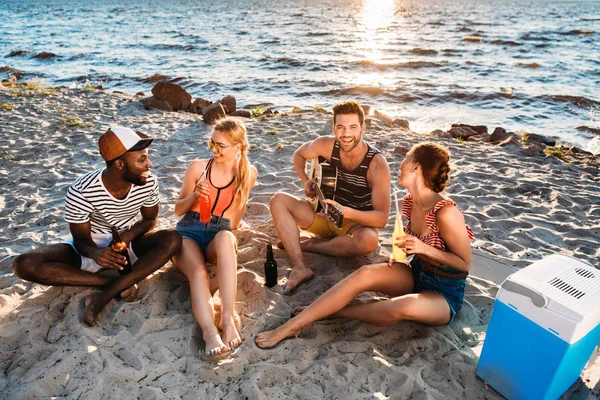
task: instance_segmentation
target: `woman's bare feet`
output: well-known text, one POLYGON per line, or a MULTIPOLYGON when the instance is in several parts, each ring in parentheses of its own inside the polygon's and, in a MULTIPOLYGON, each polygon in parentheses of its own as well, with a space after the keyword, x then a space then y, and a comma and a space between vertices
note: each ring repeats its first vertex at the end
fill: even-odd
POLYGON ((298 337, 300 334, 302 329, 295 329, 291 327, 290 320, 281 326, 271 331, 263 332, 259 333, 256 338, 255 341, 258 347, 265 349, 272 348, 280 342, 285 339, 293 336, 298 337))
POLYGON ((134 285, 125 290, 120 293, 120 297, 123 298, 124 301, 129 302, 135 301, 137 298, 138 291, 138 287, 136 283, 134 285))
POLYGON ((292 268, 292 270, 288 278, 288 282, 284 290, 284 294, 289 294, 293 292, 297 286, 307 281, 311 280, 314 276, 314 272, 309 268, 305 266, 296 266, 292 268))
POLYGON ((83 317, 84 321, 90 326, 96 326, 95 316, 101 311, 101 307, 99 310, 96 310, 97 305, 97 301, 98 301, 102 293, 96 293, 86 297, 84 301, 85 307, 84 306, 83 317))
POLYGON ((229 352, 229 348, 224 344, 221 338, 218 333, 207 335, 202 335, 205 342, 205 357, 212 358, 223 354, 229 352))
POLYGON ((239 315, 236 312, 233 317, 227 318, 222 318, 219 324, 219 329, 221 329, 223 342, 227 345, 230 350, 233 351, 242 344, 242 340, 240 334, 239 334, 241 322, 239 315))

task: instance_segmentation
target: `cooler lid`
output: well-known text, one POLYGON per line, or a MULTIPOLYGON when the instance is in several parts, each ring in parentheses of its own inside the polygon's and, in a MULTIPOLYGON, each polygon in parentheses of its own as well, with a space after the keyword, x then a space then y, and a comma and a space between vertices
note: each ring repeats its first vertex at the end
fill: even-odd
POLYGON ((537 307, 543 307, 569 317, 574 320, 581 320, 586 316, 600 309, 600 271, 589 264, 571 257, 560 254, 555 254, 535 262, 529 266, 513 274, 502 284, 502 288, 512 292, 518 293, 530 298, 537 307))

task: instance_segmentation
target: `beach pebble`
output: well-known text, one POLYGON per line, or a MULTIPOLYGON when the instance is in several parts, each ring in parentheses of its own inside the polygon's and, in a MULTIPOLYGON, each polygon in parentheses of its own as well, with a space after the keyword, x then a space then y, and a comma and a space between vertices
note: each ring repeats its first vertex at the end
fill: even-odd
POLYGON ((393 125, 395 126, 399 126, 404 128, 409 129, 409 122, 406 120, 397 118, 393 120, 393 125))
POLYGON ((143 105, 145 109, 159 109, 165 111, 173 111, 173 107, 170 104, 170 103, 164 100, 158 99, 154 96, 150 96, 141 100, 141 102, 143 105))
POLYGON ((523 153, 529 156, 532 156, 537 155, 543 152, 543 149, 538 146, 537 145, 532 143, 530 145, 523 149, 522 150, 523 153))
POLYGON ((467 139, 470 137, 478 134, 478 132, 467 126, 457 126, 450 129, 449 132, 453 138, 467 139))
POLYGON ((235 106, 237 105, 236 98, 232 96, 226 96, 221 100, 221 104, 225 107, 228 114, 236 111, 237 107, 235 106))
POLYGON ((172 106, 174 111, 187 110, 191 104, 191 95, 179 85, 164 81, 160 81, 152 88, 152 92, 155 97, 161 100, 165 100, 172 106))
POLYGON ((488 143, 490 140, 491 135, 488 133, 481 133, 483 134, 479 134, 468 137, 467 141, 476 141, 488 143))
POLYGON ((240 109, 229 113, 230 116, 234 116, 246 118, 251 118, 251 112, 247 110, 244 110, 240 109))
POLYGON ((34 58, 43 59, 47 59, 52 58, 56 56, 56 54, 51 52, 40 52, 35 55, 34 58))
POLYGON ((527 139, 530 141, 535 141, 552 147, 556 145, 556 140, 553 138, 547 137, 542 135, 531 133, 527 133, 527 139))
POLYGON ((477 125, 459 124, 452 124, 452 128, 457 128, 464 127, 469 128, 476 132, 478 134, 488 133, 488 129, 487 126, 483 125, 477 125))
POLYGON ((159 74, 155 74, 143 80, 144 83, 153 83, 168 79, 168 77, 164 75, 159 74))
POLYGON ((438 129, 435 130, 430 133, 432 134, 430 135, 443 138, 449 138, 449 139, 453 138, 451 134, 448 132, 438 129))
POLYGON ((405 156, 408 152, 409 150, 410 149, 404 146, 396 146, 393 151, 394 154, 399 154, 405 156))
POLYGON ((25 49, 21 49, 17 50, 10 52, 8 56, 11 57, 21 56, 21 55, 29 53, 29 51, 25 49))
POLYGON ((210 125, 214 124, 218 120, 225 117, 226 113, 223 107, 220 102, 216 102, 211 104, 202 110, 202 114, 204 122, 210 125))
POLYGON ((512 136, 511 134, 507 132, 504 128, 500 127, 496 127, 491 135, 490 140, 490 142, 494 143, 503 141, 512 136))
POLYGON ((393 119, 387 115, 378 111, 379 110, 375 110, 374 112, 374 116, 385 124, 385 126, 390 127, 394 126, 393 125, 393 119))
POLYGON ((192 103, 188 109, 188 111, 193 113, 200 114, 202 113, 202 110, 212 103, 211 101, 201 98, 196 98, 193 103, 192 103))

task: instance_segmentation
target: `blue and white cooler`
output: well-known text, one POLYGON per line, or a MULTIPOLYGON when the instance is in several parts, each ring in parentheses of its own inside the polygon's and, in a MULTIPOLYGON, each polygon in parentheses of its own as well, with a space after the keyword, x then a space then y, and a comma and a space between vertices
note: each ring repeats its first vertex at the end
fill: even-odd
POLYGON ((568 256, 556 254, 538 261, 508 277, 502 284, 497 294, 476 374, 507 399, 557 399, 577 380, 600 341, 600 271, 588 264, 568 256))

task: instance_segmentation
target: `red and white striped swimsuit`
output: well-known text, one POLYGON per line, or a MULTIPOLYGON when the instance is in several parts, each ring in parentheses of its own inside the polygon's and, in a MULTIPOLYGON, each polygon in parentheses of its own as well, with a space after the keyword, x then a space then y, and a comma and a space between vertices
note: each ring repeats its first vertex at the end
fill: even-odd
MULTIPOLYGON (((457 206, 455 202, 449 199, 439 200, 430 212, 426 214, 425 219, 427 226, 431 229, 431 233, 424 236, 421 236, 415 233, 410 230, 412 206, 412 196, 409 194, 402 199, 402 212, 409 222, 404 228, 405 233, 416 237, 426 244, 445 251, 446 247, 445 243, 442 239, 437 228, 437 211, 447 205, 457 206)), ((473 241, 474 237, 472 229, 466 226, 470 242, 473 241)))

